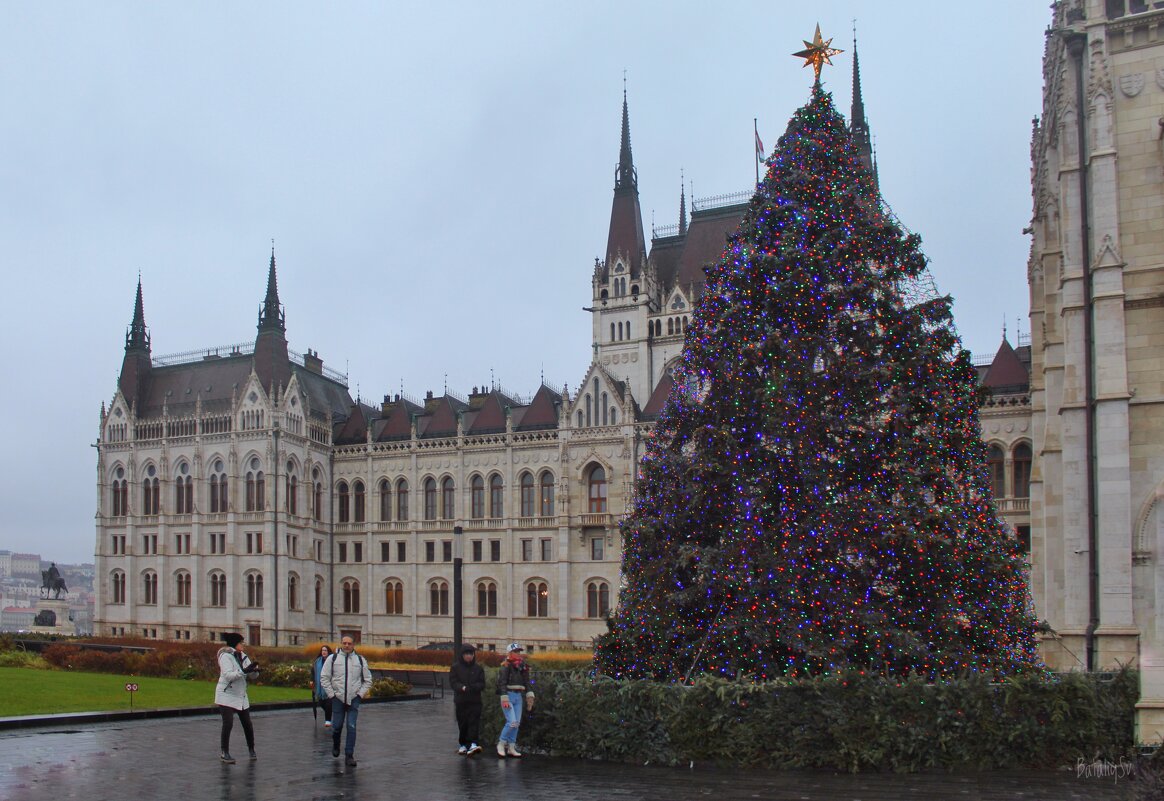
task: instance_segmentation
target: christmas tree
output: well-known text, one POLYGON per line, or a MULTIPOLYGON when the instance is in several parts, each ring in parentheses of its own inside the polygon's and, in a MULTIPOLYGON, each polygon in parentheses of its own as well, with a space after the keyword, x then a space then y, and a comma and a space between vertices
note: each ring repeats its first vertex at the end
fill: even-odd
POLYGON ((624 522, 624 584, 618 609, 596 647, 596 667, 606 675, 677 680, 701 673, 759 678, 815 675, 853 668, 895 675, 915 673, 933 677, 969 670, 1004 676, 1037 665, 1026 583, 1015 541, 995 515, 978 424, 975 373, 953 329, 948 296, 918 301, 909 289, 928 275, 918 236, 903 231, 882 205, 870 173, 862 166, 845 124, 817 78, 810 101, 795 114, 768 163, 768 171, 720 262, 710 269, 671 394, 646 450, 634 508, 624 522))

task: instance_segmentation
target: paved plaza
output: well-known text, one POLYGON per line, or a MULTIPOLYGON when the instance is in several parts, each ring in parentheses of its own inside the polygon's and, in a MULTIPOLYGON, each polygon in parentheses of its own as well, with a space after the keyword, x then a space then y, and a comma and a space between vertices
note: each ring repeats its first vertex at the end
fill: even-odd
POLYGON ((248 761, 240 727, 236 724, 231 742, 237 765, 222 765, 217 758, 219 719, 215 716, 40 727, 0 731, 0 798, 14 801, 60 799, 150 799, 236 801, 412 800, 505 801, 684 801, 688 799, 792 801, 1002 800, 1052 801, 1130 799, 1130 782, 1076 776, 1074 769, 1045 773, 1014 772, 977 774, 867 775, 676 768, 602 763, 531 755, 522 760, 498 760, 491 748, 474 758, 458 757, 451 700, 426 700, 365 706, 359 717, 358 767, 348 768, 330 755, 330 737, 305 709, 254 713, 259 760, 248 761))

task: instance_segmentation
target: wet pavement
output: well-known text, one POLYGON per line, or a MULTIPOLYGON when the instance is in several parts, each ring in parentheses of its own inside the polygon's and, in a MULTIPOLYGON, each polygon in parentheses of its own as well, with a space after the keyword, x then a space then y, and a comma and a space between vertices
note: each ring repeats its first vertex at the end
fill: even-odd
POLYGON ((1048 801, 1131 799, 1131 785, 1127 779, 1078 775, 1074 765, 1055 772, 998 772, 977 774, 859 775, 623 765, 530 755, 521 760, 499 760, 490 746, 474 759, 458 756, 452 703, 448 700, 369 705, 360 711, 356 768, 330 756, 331 737, 307 710, 257 711, 253 714, 259 760, 248 761, 240 725, 234 727, 231 749, 239 764, 225 765, 218 761, 219 718, 208 717, 54 726, 0 732, 0 798, 15 801, 61 799, 138 799, 295 801, 345 799, 504 801, 664 801, 760 799, 771 801, 1009 800, 1048 801))

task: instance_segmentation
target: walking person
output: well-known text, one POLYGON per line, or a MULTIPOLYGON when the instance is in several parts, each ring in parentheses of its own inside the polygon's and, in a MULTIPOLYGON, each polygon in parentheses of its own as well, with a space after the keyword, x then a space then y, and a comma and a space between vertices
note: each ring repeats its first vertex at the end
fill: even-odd
POLYGON ((472 756, 482 750, 478 743, 480 722, 482 711, 482 692, 485 688, 486 680, 483 667, 476 662, 476 648, 471 644, 465 644, 461 647, 460 656, 452 665, 449 672, 449 681, 454 693, 454 702, 456 718, 459 730, 459 754, 472 756))
POLYGON ((341 736, 346 726, 346 738, 344 742, 345 764, 354 767, 357 763, 354 757, 357 721, 361 701, 371 688, 372 678, 366 659, 354 651, 353 637, 343 636, 340 650, 328 657, 321 669, 320 680, 332 705, 332 716, 333 758, 340 755, 341 736))
POLYGON ((215 703, 219 710, 222 720, 220 739, 220 760, 224 763, 233 765, 236 761, 229 752, 229 741, 233 726, 233 719, 236 714, 241 722, 250 758, 257 759, 253 728, 249 713, 249 702, 246 683, 256 675, 260 667, 246 655, 244 638, 236 633, 225 633, 220 637, 226 645, 219 649, 217 656, 220 673, 215 693, 215 703))
POLYGON ((331 728, 331 705, 328 699, 320 678, 323 665, 332 652, 329 645, 323 643, 320 648, 320 652, 313 662, 313 679, 311 685, 313 693, 313 715, 316 706, 323 708, 325 715, 324 728, 331 728))
POLYGON ((516 744, 523 708, 532 711, 535 699, 530 678, 530 670, 522 655, 523 649, 519 643, 514 642, 507 645, 507 658, 499 670, 497 682, 497 691, 506 723, 503 727, 496 748, 499 758, 519 758, 523 755, 518 750, 516 744))

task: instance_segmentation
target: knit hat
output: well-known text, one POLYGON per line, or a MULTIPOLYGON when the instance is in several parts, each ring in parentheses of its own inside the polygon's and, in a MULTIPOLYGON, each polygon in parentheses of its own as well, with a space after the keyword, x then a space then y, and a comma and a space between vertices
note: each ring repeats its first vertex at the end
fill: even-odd
POLYGON ((519 642, 511 642, 507 647, 507 653, 518 652, 525 651, 519 642))
POLYGON ((464 643, 460 650, 461 654, 470 653, 475 653, 476 649, 475 646, 469 643, 464 643))
POLYGON ((237 648, 238 644, 244 640, 243 636, 237 633, 231 632, 221 634, 221 639, 229 648, 237 648))

